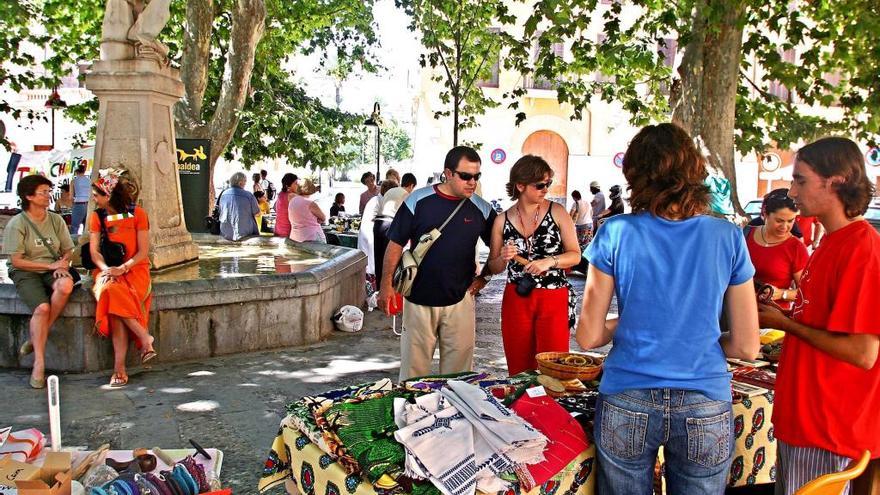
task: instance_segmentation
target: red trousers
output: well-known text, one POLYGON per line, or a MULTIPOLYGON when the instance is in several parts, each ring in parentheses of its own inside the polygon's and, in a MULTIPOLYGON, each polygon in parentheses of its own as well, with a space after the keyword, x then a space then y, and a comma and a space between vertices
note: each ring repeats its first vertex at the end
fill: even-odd
POLYGON ((535 354, 542 352, 568 352, 570 333, 568 323, 568 288, 550 289, 534 289, 527 298, 517 295, 514 284, 507 283, 503 297, 501 326, 504 350, 510 376, 528 370, 537 369, 535 354))

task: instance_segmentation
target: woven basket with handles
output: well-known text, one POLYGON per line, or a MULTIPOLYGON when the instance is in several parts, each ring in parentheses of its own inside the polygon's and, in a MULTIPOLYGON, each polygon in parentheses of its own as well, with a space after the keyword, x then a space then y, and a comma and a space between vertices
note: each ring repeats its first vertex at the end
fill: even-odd
POLYGON ((600 358, 579 354, 563 352, 544 352, 536 355, 536 360, 538 363, 538 370, 543 374, 563 380, 577 379, 584 380, 593 380, 598 376, 602 369, 603 360, 600 358), (575 356, 587 359, 587 363, 583 365, 576 365, 562 364, 556 361, 570 356, 575 356))

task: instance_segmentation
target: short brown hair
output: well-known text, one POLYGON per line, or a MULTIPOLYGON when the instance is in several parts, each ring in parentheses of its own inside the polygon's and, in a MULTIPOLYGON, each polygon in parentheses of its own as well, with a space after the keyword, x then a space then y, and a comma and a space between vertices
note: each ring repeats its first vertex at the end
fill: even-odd
POLYGON ((633 138, 624 156, 623 172, 629 184, 630 196, 629 200, 633 213, 646 211, 656 216, 663 216, 674 214, 681 218, 689 218, 704 212, 708 209, 710 191, 704 182, 708 175, 704 159, 690 136, 680 126, 670 123, 646 126, 633 138))
POLYGON ((389 190, 393 188, 398 187, 398 182, 393 179, 385 179, 380 186, 380 194, 382 195, 386 194, 389 190))
POLYGON ((34 196, 38 188, 43 185, 53 186, 53 182, 44 176, 37 174, 22 177, 18 183, 16 190, 21 202, 21 210, 26 211, 29 207, 30 203, 26 196, 34 196))
POLYGON ((532 183, 536 183, 542 180, 548 175, 552 178, 554 174, 553 170, 543 158, 535 155, 524 155, 512 166, 509 176, 509 181, 506 185, 506 191, 511 200, 516 200, 520 197, 520 192, 515 185, 526 185, 532 183))
POLYGON ((825 137, 803 147, 797 152, 796 159, 808 165, 819 175, 827 179, 836 176, 841 176, 845 179, 843 183, 834 183, 833 187, 844 206, 846 217, 852 218, 863 214, 867 209, 872 199, 874 192, 874 187, 866 173, 864 157, 857 145, 849 139, 842 137, 825 137))

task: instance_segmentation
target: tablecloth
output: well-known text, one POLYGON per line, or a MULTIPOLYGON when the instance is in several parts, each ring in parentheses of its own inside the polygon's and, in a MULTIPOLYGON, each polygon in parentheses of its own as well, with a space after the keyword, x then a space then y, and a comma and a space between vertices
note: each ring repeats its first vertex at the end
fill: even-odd
MULTIPOLYGON (((283 422, 271 448, 258 488, 262 492, 291 479, 304 495, 385 495, 380 491, 357 475, 348 475, 344 469, 295 428, 283 422)), ((735 401, 733 405, 735 449, 728 486, 735 487, 775 482, 776 476, 776 445, 771 418, 774 395, 772 391, 765 394, 735 401)), ((529 493, 529 495, 543 495, 566 494, 591 495, 595 492, 596 458, 595 446, 592 445, 554 479, 529 493)), ((520 495, 517 488, 502 495, 520 495)))
MULTIPOLYGON (((376 488, 359 475, 348 475, 343 468, 297 430, 283 424, 278 435, 274 441, 260 480, 258 487, 261 492, 282 484, 289 478, 294 482, 302 495, 383 495, 383 491, 376 488)), ((497 495, 526 495, 582 494, 591 494, 595 492, 595 447, 592 445, 580 455, 553 479, 529 492, 520 492, 517 488, 497 495)))

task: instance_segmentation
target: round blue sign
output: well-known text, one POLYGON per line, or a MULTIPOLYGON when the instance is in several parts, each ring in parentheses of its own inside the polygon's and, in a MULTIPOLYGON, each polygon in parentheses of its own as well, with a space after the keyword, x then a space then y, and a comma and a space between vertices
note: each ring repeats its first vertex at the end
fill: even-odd
POLYGON ((499 164, 503 163, 506 159, 506 153, 503 149, 497 148, 492 151, 490 155, 491 160, 495 163, 499 164))
POLYGON ((614 165, 619 168, 622 168, 625 154, 623 152, 619 152, 614 156, 613 161, 614 165))
POLYGON ((872 147, 866 154, 866 160, 869 165, 874 166, 880 166, 880 148, 876 147, 872 147))

